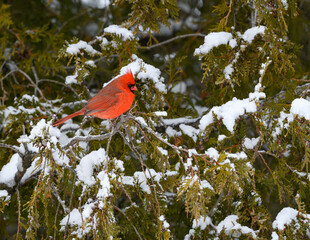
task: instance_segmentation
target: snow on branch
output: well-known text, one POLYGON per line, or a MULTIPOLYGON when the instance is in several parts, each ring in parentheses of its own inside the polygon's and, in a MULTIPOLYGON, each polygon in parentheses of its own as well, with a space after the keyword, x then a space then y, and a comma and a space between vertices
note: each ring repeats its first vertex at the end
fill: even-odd
POLYGON ((265 93, 260 92, 261 88, 260 82, 255 88, 254 93, 250 93, 248 98, 241 100, 234 98, 221 106, 217 106, 212 108, 209 112, 201 118, 199 127, 202 132, 211 124, 215 121, 214 116, 223 121, 223 123, 230 132, 233 132, 236 120, 242 116, 248 113, 253 113, 257 112, 257 101, 262 98, 266 97, 265 93))
MULTIPOLYGON (((212 32, 207 35, 204 40, 204 44, 195 49, 194 54, 195 55, 204 55, 209 53, 212 49, 221 45, 226 45, 228 44, 231 48, 235 48, 237 46, 237 42, 236 40, 231 33, 227 32, 212 32)), ((258 26, 246 30, 243 34, 237 33, 239 34, 241 39, 248 43, 252 43, 257 34, 264 34, 266 27, 262 26, 256 27, 258 26)))
POLYGON ((104 32, 107 33, 114 34, 121 37, 123 41, 129 40, 134 38, 133 32, 123 27, 116 25, 111 25, 105 28, 104 27, 104 32))

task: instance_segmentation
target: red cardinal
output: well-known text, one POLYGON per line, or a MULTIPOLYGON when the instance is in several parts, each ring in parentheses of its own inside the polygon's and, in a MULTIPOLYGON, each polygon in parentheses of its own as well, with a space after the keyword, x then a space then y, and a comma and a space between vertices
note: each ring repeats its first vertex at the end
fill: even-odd
POLYGON ((135 97, 134 93, 137 89, 131 70, 114 80, 102 89, 96 96, 89 100, 86 106, 80 110, 57 121, 52 126, 57 126, 70 119, 76 116, 83 115, 92 115, 104 119, 111 119, 115 118, 119 116, 128 110, 131 106, 135 97))

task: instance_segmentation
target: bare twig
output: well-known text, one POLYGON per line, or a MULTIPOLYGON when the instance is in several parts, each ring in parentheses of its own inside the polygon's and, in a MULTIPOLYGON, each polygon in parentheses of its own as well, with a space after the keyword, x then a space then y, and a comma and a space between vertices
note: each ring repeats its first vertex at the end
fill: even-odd
POLYGON ((57 222, 56 224, 57 220, 57 218, 59 209, 60 203, 58 202, 55 215, 54 222, 54 238, 52 239, 56 240, 57 226, 56 228, 57 224, 56 226, 57 222))
MULTIPOLYGON (((34 66, 31 66, 31 69, 33 73, 35 80, 35 85, 38 86, 39 80, 37 73, 34 66)), ((35 88, 35 92, 34 95, 37 96, 37 88, 35 88)))
POLYGON ((17 228, 16 239, 18 239, 20 230, 20 228, 21 220, 20 222, 21 216, 21 208, 20 199, 19 188, 19 184, 16 189, 17 196, 18 210, 18 224, 17 228))
POLYGON ((227 15, 224 17, 225 21, 225 27, 227 25, 228 19, 231 12, 232 6, 232 2, 234 1, 230 0, 229 9, 227 15))
POLYGON ((115 127, 113 123, 112 125, 112 129, 110 133, 110 135, 108 139, 107 147, 106 148, 106 164, 105 169, 106 167, 106 171, 108 174, 108 168, 109 158, 109 154, 108 156, 109 152, 109 149, 111 141, 115 131, 115 127))
POLYGON ((49 82, 61 85, 68 88, 78 97, 79 97, 78 93, 72 88, 72 86, 64 84, 63 82, 55 81, 57 80, 47 79, 39 79, 38 84, 41 82, 49 82))
POLYGON ((1 63, 0 72, 4 66, 5 65, 7 61, 3 61, 2 65, 1 63))
POLYGON ((1 81, 10 75, 16 72, 18 72, 24 75, 30 82, 32 87, 34 87, 40 94, 43 99, 47 102, 50 101, 46 99, 42 92, 38 87, 33 81, 28 74, 21 70, 22 69, 17 68, 16 70, 11 71, 5 75, 5 76, 0 79, 0 81, 1 81))
POLYGON ((259 151, 257 152, 259 156, 260 156, 264 163, 267 168, 272 175, 273 176, 272 170, 270 168, 266 162, 264 158, 260 152, 259 151))
POLYGON ((212 218, 215 212, 215 210, 220 201, 223 199, 224 195, 223 191, 222 191, 215 204, 213 205, 208 214, 208 216, 212 218))
POLYGON ((65 204, 65 201, 60 198, 62 197, 60 197, 57 189, 55 185, 54 187, 54 184, 51 185, 53 192, 54 196, 55 196, 60 204, 63 208, 64 212, 67 214, 69 214, 70 210, 68 208, 65 204))
MULTIPOLYGON (((73 184, 72 186, 72 190, 70 198, 69 207, 69 212, 72 206, 72 201, 74 193, 75 187, 77 185, 73 184)), ((70 211, 68 214, 68 217, 65 228, 65 235, 67 239, 68 233, 68 227, 70 216, 70 211)), ((76 181, 76 175, 74 175, 74 178, 73 183, 77 182, 76 181)))
POLYGON ((115 211, 116 210, 124 216, 131 225, 136 233, 140 240, 144 240, 143 239, 136 228, 132 222, 124 212, 116 206, 114 206, 115 211))
POLYGON ((204 37, 207 35, 200 33, 189 33, 191 34, 186 34, 177 36, 172 38, 159 43, 155 44, 151 46, 144 46, 140 47, 140 48, 148 50, 164 45, 174 41, 178 39, 189 37, 204 37))
POLYGON ((58 32, 61 32, 64 27, 69 23, 72 21, 74 21, 74 20, 79 18, 83 15, 88 13, 89 11, 86 9, 85 11, 81 11, 80 13, 75 15, 67 20, 62 24, 58 30, 58 32))

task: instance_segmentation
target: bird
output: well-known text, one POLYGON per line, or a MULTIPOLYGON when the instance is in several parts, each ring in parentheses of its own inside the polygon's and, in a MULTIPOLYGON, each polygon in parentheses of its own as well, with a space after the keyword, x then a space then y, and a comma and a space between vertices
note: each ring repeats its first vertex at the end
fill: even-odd
POLYGON ((129 110, 133 102, 135 96, 134 92, 138 90, 136 86, 134 78, 132 72, 129 70, 124 74, 113 80, 101 90, 92 98, 88 102, 85 107, 76 112, 69 115, 53 123, 54 127, 59 125, 72 118, 80 115, 89 116, 94 116, 103 119, 113 119, 119 116, 125 112, 129 110))

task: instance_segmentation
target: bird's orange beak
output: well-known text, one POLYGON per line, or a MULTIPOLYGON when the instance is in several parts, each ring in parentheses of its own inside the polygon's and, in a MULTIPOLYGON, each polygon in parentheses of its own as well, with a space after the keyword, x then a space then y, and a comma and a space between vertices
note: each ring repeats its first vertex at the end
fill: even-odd
POLYGON ((134 85, 130 87, 130 90, 133 91, 137 91, 138 90, 136 86, 137 85, 134 85))

